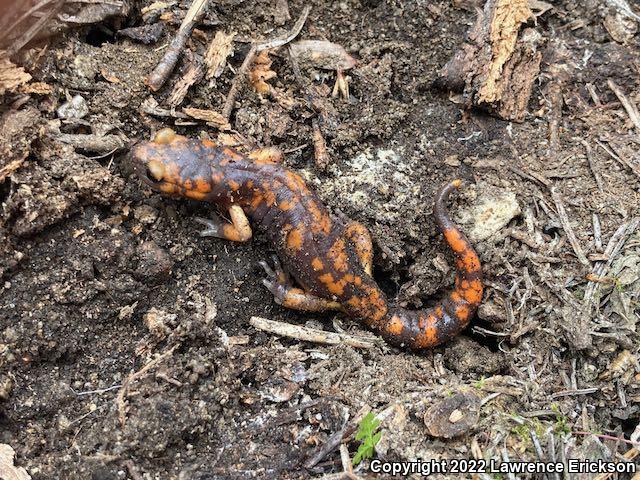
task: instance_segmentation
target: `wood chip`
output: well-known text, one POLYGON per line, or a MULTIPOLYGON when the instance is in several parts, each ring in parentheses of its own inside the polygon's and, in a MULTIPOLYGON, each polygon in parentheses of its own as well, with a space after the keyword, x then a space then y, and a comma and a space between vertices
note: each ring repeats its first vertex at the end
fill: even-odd
POLYGON ((639 134, 640 132, 640 114, 634 102, 626 96, 622 90, 613 80, 609 79, 607 82, 608 85, 614 93, 621 103, 625 109, 630 119, 634 125, 639 134))
POLYGON ((32 76, 21 67, 16 65, 10 59, 7 51, 1 50, 0 53, 0 95, 3 95, 7 92, 12 92, 22 85, 25 84, 31 80, 32 76))
POLYGON ((183 112, 192 118, 203 121, 207 122, 207 125, 217 128, 221 130, 228 130, 231 128, 229 123, 224 116, 217 112, 212 110, 200 109, 191 107, 183 108, 183 112))
POLYGON ((14 466, 14 460, 15 452, 11 446, 6 444, 0 444, 0 479, 5 480, 30 480, 31 478, 27 471, 23 468, 14 466))
POLYGON ((207 79, 218 78, 223 72, 227 62, 227 58, 233 53, 233 40, 235 36, 235 33, 227 34, 222 31, 218 31, 209 46, 205 55, 204 60, 207 67, 206 77, 207 79))
POLYGON ((180 105, 184 100, 190 87, 200 81, 203 76, 203 69, 200 61, 196 56, 187 51, 188 56, 192 57, 186 71, 174 86, 172 91, 167 100, 168 105, 174 108, 180 105))
POLYGON ((541 35, 533 29, 527 28, 520 32, 521 28, 533 15, 526 0, 487 0, 475 25, 468 34, 468 40, 440 72, 438 84, 453 91, 462 92, 465 104, 469 107, 476 106, 484 108, 504 119, 519 121, 523 121, 531 91, 539 72, 542 55, 538 48, 541 41, 541 35))

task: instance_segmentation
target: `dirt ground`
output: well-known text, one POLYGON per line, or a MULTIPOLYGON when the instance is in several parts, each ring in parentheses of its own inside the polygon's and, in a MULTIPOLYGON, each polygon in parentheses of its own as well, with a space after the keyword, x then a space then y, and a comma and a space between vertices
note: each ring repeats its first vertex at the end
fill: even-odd
MULTIPOLYGON (((433 193, 444 181, 461 176, 467 184, 450 205, 455 218, 469 232, 482 260, 487 289, 479 315, 459 339, 420 354, 387 347, 357 323, 337 314, 304 314, 280 308, 262 285, 259 262, 273 253, 261 234, 245 245, 200 237, 194 217, 212 215, 213 207, 195 202, 172 200, 151 192, 133 173, 128 157, 129 146, 168 125, 191 137, 223 138, 217 128, 179 113, 185 106, 220 112, 252 40, 271 38, 289 30, 307 3, 287 1, 212 0, 186 46, 188 51, 160 91, 152 93, 143 81, 160 60, 191 2, 132 2, 126 15, 109 15, 95 23, 67 21, 66 27, 34 39, 10 58, 33 77, 3 94, 0 173, 0 444, 9 444, 32 479, 150 479, 315 478, 343 472, 339 446, 343 442, 352 458, 359 445, 352 434, 369 409, 379 416, 383 433, 374 458, 389 460, 472 458, 523 460, 581 458, 638 462, 631 440, 640 436, 640 353, 637 328, 640 317, 640 124, 632 106, 640 104, 640 20, 604 0, 560 1, 528 23, 541 35, 542 62, 523 123, 510 122, 461 106, 459 96, 434 87, 438 72, 460 46, 476 17, 474 0, 434 1, 365 0, 315 1, 298 39, 326 39, 342 45, 358 62, 349 75, 350 98, 330 97, 336 73, 303 65, 302 74, 318 92, 328 112, 322 130, 331 160, 324 171, 314 163, 313 120, 286 51, 272 53, 275 95, 259 95, 248 83, 242 86, 229 122, 247 146, 276 146, 286 152, 285 164, 303 174, 334 212, 339 211, 369 227, 375 243, 375 278, 388 295, 409 309, 429 305, 453 283, 453 262, 431 215, 433 193), (218 31, 235 32, 234 53, 219 77, 199 78, 172 110, 170 94, 218 31), (303 342, 258 331, 248 323, 252 316, 362 336, 375 344, 369 349, 303 342), (119 33, 122 29, 158 23, 164 31, 148 45, 119 33)), ((372 476, 366 459, 350 475, 372 476)), ((482 474, 478 478, 510 478, 500 474, 482 474)))

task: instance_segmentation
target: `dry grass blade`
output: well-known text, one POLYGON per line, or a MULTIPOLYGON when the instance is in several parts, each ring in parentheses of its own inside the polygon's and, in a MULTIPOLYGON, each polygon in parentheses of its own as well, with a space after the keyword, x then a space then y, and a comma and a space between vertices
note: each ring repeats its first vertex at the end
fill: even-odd
POLYGON ((126 397, 128 393, 130 385, 134 382, 142 378, 152 369, 171 356, 176 349, 181 345, 177 344, 146 364, 143 368, 129 375, 125 380, 116 398, 116 402, 118 409, 118 415, 121 426, 124 426, 126 422, 126 397))
POLYGON ((626 96, 622 90, 613 80, 609 79, 607 82, 608 85, 614 93, 621 103, 625 109, 630 119, 634 125, 639 134, 640 132, 640 114, 636 106, 633 101, 626 96))
POLYGON ((562 198, 555 189, 554 187, 550 188, 551 194, 555 204, 560 222, 571 245, 579 261, 584 265, 590 267, 591 263, 586 256, 571 226, 562 198))

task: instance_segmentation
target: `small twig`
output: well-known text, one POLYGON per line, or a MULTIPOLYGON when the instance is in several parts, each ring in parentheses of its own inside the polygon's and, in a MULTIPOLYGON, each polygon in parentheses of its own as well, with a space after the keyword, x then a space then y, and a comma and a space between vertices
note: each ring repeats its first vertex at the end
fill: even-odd
POLYGON ((66 0, 58 0, 46 14, 45 14, 28 29, 19 39, 15 40, 9 50, 12 53, 16 53, 31 41, 36 35, 45 25, 61 8, 64 4, 66 0))
POLYGON ((603 183, 602 178, 598 170, 592 153, 592 149, 589 143, 583 139, 580 139, 580 141, 584 146, 586 151, 586 155, 590 170, 596 182, 599 191, 603 192, 603 183))
POLYGON ((553 398, 557 398, 569 396, 584 395, 591 394, 600 390, 596 387, 588 387, 590 388, 577 389, 565 390, 554 393, 550 396, 553 398))
MULTIPOLYGON (((606 262, 597 262, 591 273, 594 278, 601 278, 605 277, 618 254, 628 239, 640 225, 640 217, 621 225, 612 236, 605 249, 604 254, 608 259, 606 262)), ((600 287, 600 282, 590 281, 585 288, 585 294, 583 303, 588 313, 590 312, 592 300, 595 294, 600 287)))
POLYGON ((125 460, 124 464, 133 480, 143 480, 143 477, 139 474, 135 465, 133 461, 131 460, 125 460))
POLYGON ((160 89, 167 79, 173 70, 198 19, 206 7, 208 0, 193 0, 193 1, 178 31, 170 44, 161 60, 146 80, 146 83, 152 91, 156 91, 160 89))
POLYGON ((596 251, 602 253, 602 238, 601 225, 599 217, 597 213, 593 213, 592 218, 593 227, 594 241, 594 246, 596 251))
POLYGON ((640 114, 636 106, 631 99, 627 97, 619 86, 610 78, 607 82, 608 85, 617 97, 625 109, 630 119, 634 125, 639 134, 640 132, 640 114))
POLYGON ((632 170, 633 173, 640 177, 640 167, 633 164, 616 150, 612 144, 610 144, 611 149, 601 142, 597 141, 595 142, 608 154, 622 165, 632 170))
POLYGON ((253 45, 247 54, 241 66, 238 70, 229 91, 222 110, 223 117, 228 121, 236 99, 247 73, 257 54, 257 49, 255 45, 253 45))
POLYGON ((342 441, 346 430, 349 417, 348 411, 345 407, 343 414, 343 420, 340 429, 332 434, 323 445, 320 446, 314 454, 310 456, 304 464, 305 468, 309 469, 314 467, 336 448, 342 441))
POLYGON ((591 266, 591 263, 586 256, 581 246, 578 241, 572 228, 561 197, 557 192, 553 186, 550 190, 552 198, 554 201, 558 215, 559 220, 572 247, 579 261, 586 266, 591 266))
POLYGON ((236 98, 245 79, 246 75, 256 56, 262 50, 279 47, 285 45, 297 37, 304 25, 311 9, 311 6, 306 6, 303 10, 300 16, 292 28, 285 36, 262 42, 258 42, 254 43, 245 58, 241 66, 238 70, 230 88, 222 110, 223 117, 228 121, 234 106, 236 98))
POLYGON ((333 333, 302 326, 270 320, 258 317, 251 317, 250 323, 254 328, 271 333, 308 342, 332 345, 345 344, 357 348, 373 348, 377 343, 347 334, 333 333))
POLYGON ((163 361, 170 357, 180 344, 176 344, 147 364, 138 371, 131 374, 124 381, 116 399, 116 403, 118 408, 118 415, 121 426, 124 427, 126 420, 126 397, 130 385, 134 382, 145 376, 150 370, 155 367, 163 361))

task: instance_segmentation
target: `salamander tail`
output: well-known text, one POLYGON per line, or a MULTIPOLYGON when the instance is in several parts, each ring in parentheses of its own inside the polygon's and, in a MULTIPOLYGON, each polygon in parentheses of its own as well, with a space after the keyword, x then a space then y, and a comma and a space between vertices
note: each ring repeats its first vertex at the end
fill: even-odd
POLYGON ((434 217, 444 236, 447 243, 456 256, 456 273, 455 287, 434 307, 426 310, 412 311, 397 309, 390 311, 381 333, 389 343, 416 349, 430 348, 450 340, 466 327, 481 303, 483 291, 481 267, 478 256, 468 240, 449 217, 445 204, 451 192, 461 186, 461 180, 457 179, 443 186, 437 193, 434 208, 434 217))

